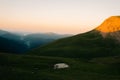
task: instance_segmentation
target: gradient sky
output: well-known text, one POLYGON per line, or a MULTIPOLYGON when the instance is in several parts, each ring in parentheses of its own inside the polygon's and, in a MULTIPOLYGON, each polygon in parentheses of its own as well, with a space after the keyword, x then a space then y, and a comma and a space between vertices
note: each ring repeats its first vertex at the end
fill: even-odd
POLYGON ((76 34, 88 31, 100 25, 103 20, 113 15, 120 15, 120 0, 0 0, 0 29, 14 31, 34 32, 52 32, 64 34, 76 34))

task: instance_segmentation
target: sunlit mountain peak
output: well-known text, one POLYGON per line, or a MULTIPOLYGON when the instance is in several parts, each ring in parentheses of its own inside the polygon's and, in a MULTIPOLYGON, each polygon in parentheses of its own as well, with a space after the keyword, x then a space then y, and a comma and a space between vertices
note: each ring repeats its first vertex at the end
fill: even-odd
POLYGON ((111 16, 111 17, 107 19, 98 27, 95 29, 101 32, 107 33, 119 31, 120 29, 120 16, 111 16))

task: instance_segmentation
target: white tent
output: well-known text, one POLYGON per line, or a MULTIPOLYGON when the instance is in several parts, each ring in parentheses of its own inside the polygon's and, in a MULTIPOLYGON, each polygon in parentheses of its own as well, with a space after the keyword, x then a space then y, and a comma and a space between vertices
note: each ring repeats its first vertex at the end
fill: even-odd
POLYGON ((69 68, 69 65, 65 63, 58 63, 54 65, 54 69, 58 69, 69 68))

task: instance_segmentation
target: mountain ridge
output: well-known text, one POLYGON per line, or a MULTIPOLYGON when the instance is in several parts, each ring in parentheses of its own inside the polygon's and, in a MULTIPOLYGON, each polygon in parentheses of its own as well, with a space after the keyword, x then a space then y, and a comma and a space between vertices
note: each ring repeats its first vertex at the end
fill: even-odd
POLYGON ((14 53, 18 54, 19 53, 25 53, 25 52, 37 47, 47 44, 56 40, 62 38, 69 36, 70 35, 63 35, 53 34, 55 35, 51 34, 49 34, 45 33, 47 34, 41 33, 31 34, 23 35, 19 33, 18 35, 18 33, 10 32, 2 30, 0 30, 0 45, 1 43, 0 47, 0 51, 3 52, 14 53), (4 49, 3 47, 4 45, 4 49))
MULTIPOLYGON (((100 26, 98 27, 93 30, 86 33, 80 34, 67 38, 61 39, 49 44, 35 49, 30 52, 27 53, 29 54, 43 56, 47 56, 64 57, 81 58, 85 58, 87 59, 97 57, 114 56, 119 55, 120 51, 120 44, 118 44, 117 39, 115 36, 116 31, 115 33, 114 31, 114 34, 110 34, 113 32, 109 32, 108 31, 107 36, 104 37, 102 34, 103 32, 98 29, 102 27, 100 26)), ((114 19, 113 17, 111 18, 111 17, 106 20, 109 21, 109 23, 113 23, 115 22, 111 22, 110 18, 111 19, 114 19)), ((119 32, 117 37, 120 38, 120 35, 119 32)), ((107 24, 106 21, 101 24, 107 24)), ((112 20, 114 21, 115 21, 117 20, 112 20)), ((114 26, 115 28, 115 25, 114 26)))

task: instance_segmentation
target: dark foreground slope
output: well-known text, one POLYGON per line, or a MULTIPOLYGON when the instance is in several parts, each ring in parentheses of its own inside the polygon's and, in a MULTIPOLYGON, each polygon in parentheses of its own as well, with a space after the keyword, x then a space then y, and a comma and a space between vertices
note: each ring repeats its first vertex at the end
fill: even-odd
POLYGON ((119 56, 115 57, 109 57, 99 58, 95 58, 91 60, 86 61, 79 59, 74 58, 74 59, 67 58, 51 57, 30 56, 26 55, 22 55, 4 54, 0 53, 0 80, 120 80, 120 58, 119 56), (53 65, 57 63, 61 63, 62 62, 66 63, 71 67, 67 69, 63 69, 55 70, 53 69, 53 65))
POLYGON ((94 30, 92 31, 91 31, 87 33, 81 34, 71 37, 63 39, 57 40, 57 41, 45 46, 35 49, 34 50, 30 52, 30 54, 44 56, 56 56, 63 57, 84 58, 91 58, 98 57, 111 56, 120 54, 120 47, 116 40, 110 37, 104 38, 102 36, 99 31, 94 30))

